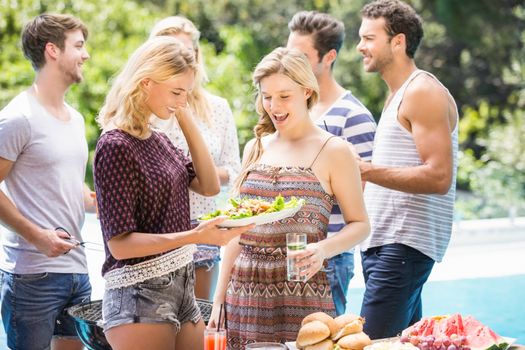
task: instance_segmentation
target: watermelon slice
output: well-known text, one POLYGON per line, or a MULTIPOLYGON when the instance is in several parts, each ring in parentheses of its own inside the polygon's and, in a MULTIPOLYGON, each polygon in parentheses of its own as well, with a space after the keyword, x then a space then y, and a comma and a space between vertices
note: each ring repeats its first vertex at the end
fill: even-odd
POLYGON ((403 330, 400 338, 401 342, 409 342, 417 346, 422 350, 505 350, 510 345, 504 339, 489 328, 471 316, 462 317, 459 313, 447 316, 440 316, 426 317, 404 330, 403 330))
POLYGON ((471 316, 467 316, 464 321, 465 329, 465 334, 467 338, 467 344, 472 348, 483 349, 487 349, 494 345, 504 344, 504 340, 497 334, 492 330, 471 316))
POLYGON ((414 335, 422 336, 431 335, 433 332, 434 326, 436 321, 434 318, 430 317, 429 318, 425 318, 416 323, 402 332, 402 335, 409 335, 407 336, 414 335))
POLYGON ((464 329, 462 316, 459 314, 454 314, 454 315, 441 319, 438 324, 434 329, 433 335, 437 337, 442 336, 446 336, 450 338, 453 335, 464 335, 464 329))

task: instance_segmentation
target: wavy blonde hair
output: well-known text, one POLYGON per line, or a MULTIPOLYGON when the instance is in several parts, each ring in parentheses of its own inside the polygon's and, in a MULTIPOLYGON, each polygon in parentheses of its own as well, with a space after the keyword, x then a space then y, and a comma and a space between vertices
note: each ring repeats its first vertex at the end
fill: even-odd
POLYGON ((309 61, 303 53, 295 49, 289 49, 280 47, 275 49, 269 54, 264 57, 255 68, 252 78, 253 84, 257 91, 255 103, 256 107, 256 111, 259 116, 259 120, 253 129, 255 138, 255 142, 250 151, 243 160, 243 164, 240 175, 236 180, 232 192, 238 194, 241 186, 248 174, 250 166, 258 161, 261 157, 263 153, 262 137, 273 134, 276 130, 270 117, 263 107, 263 103, 262 96, 260 92, 260 83, 263 78, 268 77, 274 74, 283 74, 303 88, 311 90, 311 95, 307 100, 307 107, 309 111, 319 98, 319 87, 309 61))
POLYGON ((197 67, 193 54, 186 49, 178 40, 170 37, 158 37, 147 41, 134 52, 121 71, 116 77, 106 98, 105 103, 96 119, 101 128, 105 128, 111 124, 138 138, 144 138, 148 135, 151 112, 146 105, 148 95, 142 83, 147 77, 158 84, 185 73, 189 70, 196 72, 197 67))
POLYGON ((192 91, 188 96, 188 102, 196 117, 199 118, 207 124, 211 126, 211 108, 205 95, 205 91, 203 85, 208 82, 208 77, 206 73, 199 44, 200 32, 190 20, 181 16, 171 16, 158 21, 151 31, 150 38, 157 36, 173 36, 181 34, 189 35, 192 41, 195 52, 195 55, 198 67, 195 81, 195 85, 192 91))

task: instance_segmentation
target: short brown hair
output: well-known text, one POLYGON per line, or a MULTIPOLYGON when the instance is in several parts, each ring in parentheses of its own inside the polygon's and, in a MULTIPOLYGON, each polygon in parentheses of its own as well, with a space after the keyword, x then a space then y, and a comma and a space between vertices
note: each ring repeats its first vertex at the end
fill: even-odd
POLYGON ((296 13, 288 24, 289 32, 296 32, 302 35, 312 35, 315 49, 318 51, 319 57, 319 61, 328 52, 334 48, 338 53, 344 41, 345 33, 345 27, 343 23, 335 18, 328 14, 315 11, 302 11, 297 13, 296 13))
POLYGON ((375 19, 383 17, 386 23, 385 28, 388 35, 392 37, 398 34, 404 34, 406 38, 406 53, 408 57, 413 58, 423 36, 422 21, 420 17, 410 5, 398 0, 377 0, 366 5, 361 12, 362 17, 375 19))
POLYGON ((22 34, 22 46, 25 57, 30 60, 34 69, 38 70, 46 64, 44 52, 47 43, 53 43, 63 51, 65 45, 66 32, 72 31, 80 29, 87 41, 88 33, 87 27, 77 18, 71 15, 57 14, 41 14, 25 25, 22 34))

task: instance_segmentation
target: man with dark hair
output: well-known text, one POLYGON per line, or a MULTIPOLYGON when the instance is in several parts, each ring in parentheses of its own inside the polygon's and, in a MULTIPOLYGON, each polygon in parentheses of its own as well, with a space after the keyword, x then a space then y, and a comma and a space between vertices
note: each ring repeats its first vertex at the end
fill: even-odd
MULTIPOLYGON (((344 138, 355 150, 360 158, 367 161, 371 159, 376 124, 370 112, 351 92, 338 84, 333 75, 333 68, 339 51, 343 43, 345 34, 345 28, 342 22, 327 14, 313 11, 303 11, 294 15, 288 25, 290 32, 287 46, 301 51, 307 56, 319 85, 320 93, 319 102, 313 106, 310 114, 318 126, 337 136, 344 138)), ((346 309, 346 297, 349 283, 354 274, 354 249, 329 259, 327 273, 329 279, 336 311, 338 315, 344 314, 346 309)), ((337 204, 333 208, 328 229, 328 235, 337 234, 346 223, 337 204)))
POLYGON ((83 349, 76 335, 73 320, 66 313, 67 307, 89 300, 91 292, 85 253, 79 244, 85 210, 93 211, 94 207, 89 189, 83 184, 88 154, 83 117, 63 100, 69 86, 82 80, 82 65, 89 57, 85 47, 87 29, 81 21, 70 15, 42 14, 28 23, 22 34, 23 51, 34 67, 37 75, 31 87, 17 96, 0 111, 0 230, 2 237, 2 252, 0 260, 1 314, 7 337, 7 347, 14 349, 83 349))
POLYGON ((416 67, 413 57, 423 35, 421 19, 409 5, 397 0, 378 0, 366 5, 362 11, 362 21, 359 31, 360 41, 356 49, 362 54, 365 71, 379 73, 387 85, 389 92, 378 126, 371 163, 360 162, 362 179, 369 182, 365 190, 365 202, 370 219, 372 230, 368 239, 361 244, 363 270, 366 286, 361 315, 367 319, 363 329, 373 339, 395 336, 422 317, 421 291, 435 263, 442 260, 450 239, 452 225, 457 163, 458 135, 458 112, 454 99, 436 77, 416 67))

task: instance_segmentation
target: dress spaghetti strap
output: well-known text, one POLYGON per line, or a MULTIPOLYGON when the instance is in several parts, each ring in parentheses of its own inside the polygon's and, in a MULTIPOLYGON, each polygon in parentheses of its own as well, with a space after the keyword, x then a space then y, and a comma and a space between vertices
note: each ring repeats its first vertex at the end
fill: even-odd
POLYGON ((313 161, 309 167, 309 168, 313 168, 312 167, 322 151, 330 139, 331 139, 337 136, 332 135, 326 140, 320 149, 313 161))

